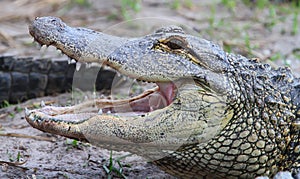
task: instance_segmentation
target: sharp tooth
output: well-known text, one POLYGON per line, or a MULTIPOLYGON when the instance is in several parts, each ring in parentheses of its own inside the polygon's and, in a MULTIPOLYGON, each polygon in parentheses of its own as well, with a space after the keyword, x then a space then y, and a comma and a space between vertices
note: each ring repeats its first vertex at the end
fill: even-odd
POLYGON ((92 63, 86 63, 86 68, 88 69, 92 67, 92 63))
POLYGON ((45 107, 46 105, 44 101, 42 100, 40 104, 41 107, 45 107))
POLYGON ((61 50, 57 48, 57 51, 61 54, 63 54, 61 50))
POLYGON ((122 79, 124 81, 126 81, 130 79, 126 76, 123 76, 122 79))
POLYGON ((103 113, 102 109, 99 109, 98 113, 99 115, 103 114, 103 113))
POLYGON ((68 60, 68 64, 71 64, 76 63, 76 60, 73 59, 69 57, 68 60))
POLYGON ((68 64, 71 64, 72 60, 71 58, 68 58, 68 64))
POLYGON ((154 111, 153 107, 151 105, 150 108, 150 112, 154 111))
POLYGON ((76 71, 79 71, 80 70, 81 64, 82 63, 78 62, 76 64, 76 71))
POLYGON ((47 46, 45 45, 41 45, 40 51, 41 51, 45 52, 47 48, 47 46))
POLYGON ((34 40, 35 45, 37 48, 41 48, 43 46, 41 44, 35 41, 34 40))
POLYGON ((30 112, 26 106, 25 108, 25 116, 29 116, 30 114, 30 112))

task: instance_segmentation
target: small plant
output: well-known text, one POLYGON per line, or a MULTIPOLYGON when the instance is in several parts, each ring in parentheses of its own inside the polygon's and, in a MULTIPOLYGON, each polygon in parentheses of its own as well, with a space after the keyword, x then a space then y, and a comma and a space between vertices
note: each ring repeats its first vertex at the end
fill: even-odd
POLYGON ((284 56, 279 52, 278 52, 274 54, 270 57, 271 62, 272 61, 275 61, 280 59, 284 56))
POLYGON ((170 4, 172 9, 175 9, 176 10, 182 7, 183 6, 187 7, 188 8, 192 8, 193 4, 194 3, 190 0, 173 0, 171 4, 170 4))
POLYGON ((275 7, 272 5, 270 5, 269 8, 269 13, 268 17, 269 21, 265 24, 266 27, 271 28, 275 26, 277 22, 277 15, 275 7))
POLYGON ((256 6, 260 9, 264 9, 267 5, 268 7, 269 1, 269 0, 257 0, 256 2, 256 6))
POLYGON ((124 156, 118 157, 120 158, 113 159, 112 152, 113 151, 110 151, 110 155, 109 162, 108 166, 104 165, 103 166, 103 167, 105 171, 108 175, 108 179, 111 179, 112 178, 112 174, 114 173, 118 175, 118 177, 124 178, 124 179, 128 178, 123 174, 123 167, 130 167, 130 165, 125 165, 121 164, 121 160, 133 154, 129 154, 124 156), (117 166, 114 165, 118 164, 117 165, 117 166))
POLYGON ((212 5, 210 9, 211 13, 210 18, 209 16, 209 21, 210 29, 213 29, 215 25, 215 20, 216 10, 216 6, 212 5))
POLYGON ((6 100, 4 100, 0 106, 0 108, 5 108, 11 106, 11 104, 6 100))
POLYGON ((24 109, 22 107, 18 106, 16 106, 15 109, 16 112, 18 113, 23 111, 24 109))
POLYGON ((184 4, 186 7, 191 9, 193 5, 193 4, 192 0, 185 0, 184 3, 184 4))
POLYGON ((293 55, 296 59, 300 60, 300 49, 298 48, 297 48, 293 50, 293 55))
POLYGON ((298 22, 298 11, 295 11, 293 17, 293 22, 292 31, 292 35, 296 35, 298 32, 299 27, 298 22))
POLYGON ((15 114, 10 112, 9 111, 9 116, 12 118, 16 117, 15 116, 15 114))
POLYGON ((16 161, 19 162, 21 161, 21 155, 19 150, 16 158, 16 161))
POLYGON ((251 54, 252 48, 251 47, 250 38, 248 33, 247 32, 244 38, 244 42, 246 47, 251 54))
POLYGON ((180 0, 174 0, 171 5, 171 8, 176 10, 180 8, 181 5, 180 0))
POLYGON ((236 1, 234 0, 223 0, 221 1, 224 6, 230 9, 230 10, 234 12, 234 11, 236 7, 236 1))
POLYGON ((89 0, 71 0, 71 4, 76 4, 80 6, 90 7, 91 4, 87 1, 89 0))
POLYGON ((72 148, 80 149, 80 142, 75 139, 71 139, 70 141, 70 139, 66 139, 65 145, 66 144, 67 145, 67 149, 65 150, 68 150, 72 148))
POLYGON ((123 19, 127 20, 131 19, 130 13, 131 11, 135 12, 135 13, 140 11, 141 7, 141 1, 139 0, 121 0, 121 12, 123 19))
POLYGON ((21 162, 22 158, 20 151, 19 150, 16 157, 14 157, 14 155, 7 150, 6 152, 8 156, 9 161, 12 162, 21 162))
POLYGON ((224 50, 229 53, 233 52, 232 51, 232 46, 228 44, 224 43, 223 46, 224 50))

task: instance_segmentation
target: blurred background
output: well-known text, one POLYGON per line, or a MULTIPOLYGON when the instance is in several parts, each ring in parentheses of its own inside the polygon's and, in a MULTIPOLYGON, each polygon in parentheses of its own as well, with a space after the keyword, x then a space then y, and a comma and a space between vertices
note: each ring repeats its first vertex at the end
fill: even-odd
POLYGON ((81 26, 117 35, 130 36, 137 36, 146 34, 151 32, 156 28, 168 24, 174 24, 186 27, 194 35, 211 40, 221 45, 228 52, 233 51, 249 57, 258 57, 262 60, 269 59, 277 64, 291 66, 297 74, 300 70, 299 60, 300 56, 300 36, 299 25, 300 21, 299 14, 300 9, 298 0, 291 1, 277 0, 272 1, 266 0, 245 0, 241 1, 229 0, 205 0, 201 1, 193 0, 116 0, 112 1, 98 0, 1 0, 0 5, 1 9, 0 14, 0 54, 5 54, 23 56, 55 56, 55 52, 51 50, 45 50, 41 52, 33 45, 31 37, 28 34, 28 25, 35 17, 42 16, 57 16, 61 18, 68 24, 72 26, 81 26))

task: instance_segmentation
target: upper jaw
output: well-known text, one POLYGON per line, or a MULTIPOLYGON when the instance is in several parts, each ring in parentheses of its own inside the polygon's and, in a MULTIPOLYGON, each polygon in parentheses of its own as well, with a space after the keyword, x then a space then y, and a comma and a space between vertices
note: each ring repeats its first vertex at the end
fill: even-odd
POLYGON ((63 22, 59 18, 53 17, 41 17, 35 19, 29 27, 29 31, 36 41, 42 45, 53 45, 69 57, 79 62, 89 63, 94 62, 108 65, 125 75, 133 78, 150 82, 167 82, 175 80, 182 77, 191 76, 196 73, 199 69, 198 65, 189 63, 191 62, 181 55, 170 53, 160 52, 153 49, 155 45, 160 39, 167 38, 174 35, 186 36, 182 30, 173 27, 168 29, 164 28, 155 32, 155 33, 139 38, 124 38, 110 35, 84 28, 78 28, 70 27, 63 22), (190 75, 186 73, 190 71, 190 75))
MULTIPOLYGON (((171 104, 176 96, 176 91, 181 84, 178 80, 176 85, 173 81, 178 79, 172 77, 162 78, 155 78, 153 74, 148 74, 143 70, 139 70, 143 73, 138 73, 139 69, 132 71, 135 67, 131 60, 138 60, 136 56, 135 57, 129 56, 132 54, 128 54, 127 58, 125 55, 127 48, 131 44, 137 45, 136 48, 142 48, 140 49, 131 49, 134 50, 143 51, 143 49, 147 52, 152 49, 154 41, 151 36, 145 38, 145 42, 142 38, 133 39, 135 38, 130 39, 113 36, 94 31, 89 29, 81 28, 73 28, 68 26, 58 18, 52 17, 43 17, 39 18, 36 18, 29 27, 29 31, 36 41, 42 45, 53 45, 69 57, 76 60, 78 62, 83 62, 87 63, 91 62, 95 62, 108 65, 122 73, 133 78, 155 83, 159 86, 150 93, 139 98, 129 98, 127 104, 132 109, 124 109, 124 105, 114 105, 115 109, 108 107, 104 108, 104 111, 114 111, 119 110, 127 112, 131 110, 134 112, 140 112, 144 113, 153 111, 157 109, 163 108, 171 104), (145 45, 143 48, 141 42, 145 45)), ((146 54, 140 54, 142 59, 146 54)), ((151 69, 147 69, 151 73, 151 69)))
POLYGON ((116 49, 124 44, 124 43, 130 39, 110 35, 95 31, 90 29, 82 28, 71 27, 65 24, 61 19, 54 17, 37 17, 29 26, 29 32, 36 42, 37 42, 41 45, 45 45, 48 46, 52 45, 63 52, 67 56, 79 62, 89 63, 94 62, 102 64, 107 62, 107 57, 116 49))

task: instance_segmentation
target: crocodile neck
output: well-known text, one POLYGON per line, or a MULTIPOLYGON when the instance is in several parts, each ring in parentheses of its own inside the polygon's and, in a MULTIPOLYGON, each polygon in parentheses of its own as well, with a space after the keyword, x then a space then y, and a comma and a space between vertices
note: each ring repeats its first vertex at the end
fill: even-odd
POLYGON ((228 53, 227 57, 231 64, 226 73, 231 85, 230 90, 226 97, 227 101, 228 109, 234 111, 231 119, 218 135, 206 144, 202 143, 195 146, 184 146, 175 152, 171 152, 170 155, 154 162, 159 166, 165 170, 170 170, 178 176, 185 172, 185 177, 194 177, 189 173, 196 171, 196 175, 211 177, 218 177, 222 178, 227 176, 225 173, 243 177, 249 177, 247 171, 242 169, 247 167, 251 170, 255 170, 259 173, 265 172, 271 176, 275 174, 279 171, 288 168, 291 170, 298 170, 299 158, 299 151, 294 148, 299 145, 299 78, 294 78, 289 68, 279 68, 275 70, 271 68, 269 64, 261 64, 256 59, 250 60, 242 56, 228 53), (231 171, 225 165, 232 166, 236 160, 245 162, 241 164, 237 162, 235 167, 240 169, 240 171, 231 171), (264 168, 259 169, 259 165, 254 162, 258 159, 259 163, 264 163, 271 168, 269 171, 264 168), (177 163, 180 168, 170 168, 168 163, 177 163), (289 161, 296 161, 296 166, 291 166, 289 161), (261 140, 261 137, 268 137, 268 141, 261 140), (196 161, 197 166, 190 161, 196 161), (248 139, 252 143, 245 143, 248 139), (247 162, 254 164, 248 166, 247 162), (231 140, 238 138, 238 140, 231 140))

